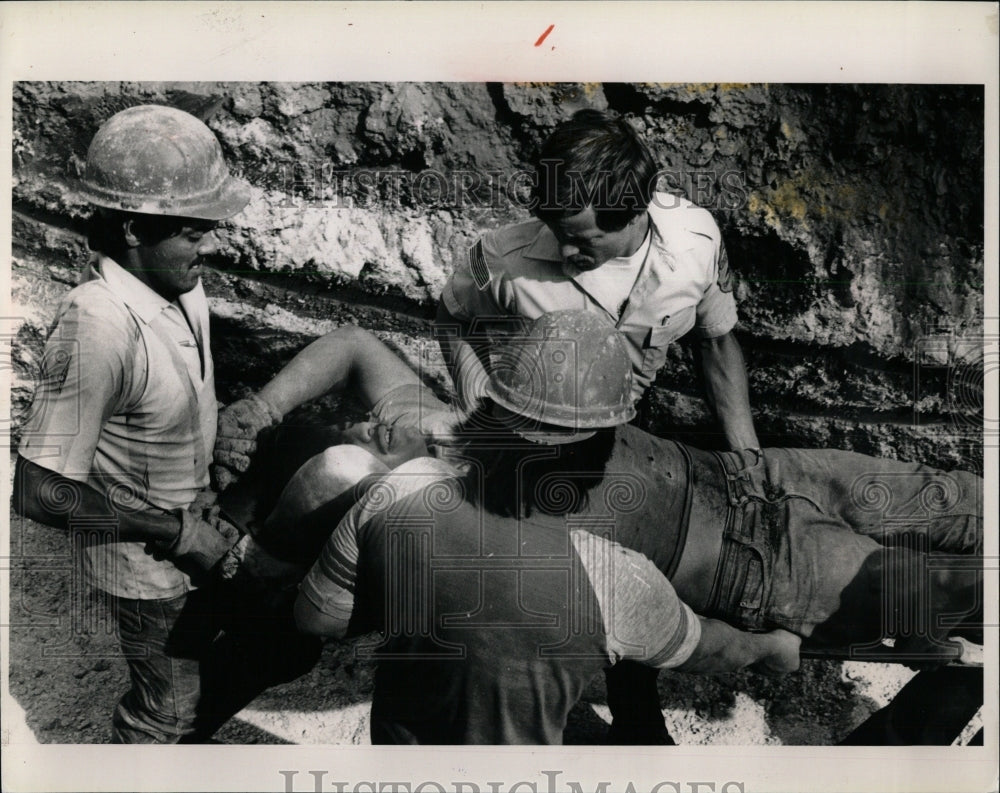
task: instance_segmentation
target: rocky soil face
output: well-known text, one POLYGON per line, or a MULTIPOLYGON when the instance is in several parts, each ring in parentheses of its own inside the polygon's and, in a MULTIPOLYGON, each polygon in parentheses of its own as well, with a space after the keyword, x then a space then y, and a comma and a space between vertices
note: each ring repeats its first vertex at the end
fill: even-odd
MULTIPOLYGON (((831 446, 952 466, 979 466, 977 435, 982 420, 983 162, 983 93, 979 87, 846 85, 103 83, 18 83, 14 92, 15 326, 15 413, 28 403, 32 389, 33 357, 56 299, 87 257, 80 233, 87 208, 72 191, 92 135, 106 118, 126 106, 147 102, 174 104, 207 118, 233 164, 255 187, 250 207, 228 225, 216 266, 227 274, 214 290, 223 398, 260 382, 313 333, 350 317, 370 327, 397 326, 414 338, 427 338, 426 321, 450 272, 482 230, 525 217, 526 172, 536 146, 554 125, 580 107, 610 108, 633 120, 662 166, 661 187, 713 210, 737 274, 743 340, 759 430, 771 445, 831 446)), ((686 433, 706 446, 717 442, 692 375, 689 351, 679 345, 652 392, 644 419, 652 430, 686 433)))
MULTIPOLYGON (((21 83, 14 85, 14 218, 13 301, 4 321, 11 348, 13 435, 15 441, 34 390, 41 346, 58 299, 74 284, 87 256, 84 234, 87 207, 74 192, 90 138, 102 122, 122 108, 140 103, 170 103, 203 117, 222 142, 228 160, 253 186, 252 204, 223 228, 223 244, 207 278, 220 399, 225 403, 262 384, 308 340, 347 321, 373 330, 404 356, 445 397, 450 387, 428 327, 436 299, 452 269, 483 230, 526 217, 526 177, 536 145, 557 123, 581 107, 610 108, 633 121, 662 165, 661 188, 711 209, 720 226, 737 278, 740 325, 758 431, 765 445, 826 446, 981 471, 983 347, 983 91, 978 86, 650 84, 186 83, 21 83)), ((691 351, 681 343, 651 391, 640 420, 652 431, 711 447, 720 445, 693 374, 691 351)), ((736 693, 762 684, 742 680, 733 687, 705 681, 693 709, 731 708, 742 702, 736 693)), ((90 733, 37 726, 44 740, 102 739, 103 714, 90 733)), ((37 642, 14 643, 14 680, 47 675, 48 660, 25 671, 16 651, 37 652, 37 642)), ((802 674, 833 680, 826 693, 846 687, 838 665, 810 664, 802 674)), ((91 682, 122 671, 117 664, 106 670, 83 669, 70 683, 76 697, 91 682)), ((774 734, 822 744, 830 735, 780 729, 774 734)), ((65 550, 52 548, 22 561, 29 567, 65 550)), ((55 613, 57 594, 50 584, 43 614, 55 613)), ((49 690, 39 681, 21 692, 49 690)))

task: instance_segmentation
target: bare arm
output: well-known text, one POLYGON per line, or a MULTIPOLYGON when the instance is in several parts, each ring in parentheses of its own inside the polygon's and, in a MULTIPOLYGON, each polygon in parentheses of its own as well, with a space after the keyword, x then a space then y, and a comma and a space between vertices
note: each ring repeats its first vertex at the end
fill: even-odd
POLYGON ((718 620, 699 618, 701 623, 701 640, 690 657, 675 670, 703 674, 722 674, 748 668, 767 674, 778 675, 794 671, 799 667, 799 648, 801 641, 797 636, 781 629, 766 633, 747 633, 718 620))
POLYGON ((486 394, 488 355, 486 343, 470 341, 470 328, 469 324, 453 316, 441 300, 438 305, 435 323, 435 330, 443 356, 451 374, 462 410, 472 410, 486 394))
POLYGON ((708 400, 723 430, 730 449, 760 448, 754 427, 749 402, 749 392, 744 359, 738 342, 731 332, 718 337, 699 340, 697 351, 705 381, 708 400))
POLYGON ((350 387, 369 408, 392 390, 403 385, 421 383, 411 368, 371 333, 354 326, 343 326, 314 341, 296 355, 259 393, 229 405, 219 414, 218 431, 211 472, 216 490, 223 491, 248 469, 260 432, 279 423, 284 415, 293 409, 325 394, 350 387))
POLYGON ((340 639, 346 637, 354 608, 358 566, 360 554, 358 546, 358 517, 361 507, 359 503, 343 518, 326 541, 318 558, 302 581, 294 607, 294 619, 299 630, 307 634, 340 639))
POLYGON ((283 415, 294 408, 332 391, 340 391, 350 386, 369 408, 391 390, 403 385, 420 383, 419 379, 409 366, 372 334, 355 326, 345 326, 332 331, 315 341, 299 352, 258 394, 283 415))
MULTIPOLYGON (((339 639, 343 639, 347 634, 349 622, 349 616, 333 616, 317 609, 306 597, 299 594, 294 605, 294 620, 299 631, 311 635, 339 639)), ((345 591, 345 597, 353 597, 345 591)))
POLYGON ((181 520, 173 514, 160 510, 125 510, 117 508, 110 499, 85 483, 74 480, 38 465, 18 455, 15 471, 12 504, 17 513, 45 525, 68 532, 72 531, 73 518, 86 518, 106 517, 108 522, 95 525, 88 522, 85 530, 90 537, 96 531, 106 529, 105 542, 136 541, 149 542, 174 540, 181 529, 181 520))
POLYGON ((90 486, 40 466, 18 455, 15 472, 12 505, 16 512, 38 522, 71 534, 84 532, 88 543, 94 542, 94 533, 102 533, 97 542, 145 542, 153 555, 172 560, 178 568, 193 576, 209 572, 239 538, 236 530, 220 520, 215 527, 202 520, 200 516, 183 510, 166 511, 150 505, 145 510, 119 504, 90 486))

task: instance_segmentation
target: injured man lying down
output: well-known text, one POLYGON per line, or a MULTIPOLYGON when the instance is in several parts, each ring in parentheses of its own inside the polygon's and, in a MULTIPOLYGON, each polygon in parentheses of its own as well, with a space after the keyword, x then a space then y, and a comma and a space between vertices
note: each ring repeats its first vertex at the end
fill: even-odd
POLYGON ((804 651, 935 666, 959 659, 982 637, 982 480, 974 475, 831 449, 782 449, 711 452, 650 435, 633 425, 629 359, 614 328, 583 312, 556 312, 537 319, 495 354, 487 398, 468 416, 444 404, 397 355, 365 330, 343 326, 306 347, 258 393, 221 412, 214 473, 224 510, 249 532, 226 561, 229 575, 277 590, 299 587, 294 614, 300 631, 337 638, 373 632, 379 638, 364 651, 377 664, 371 726, 373 743, 560 743, 568 713, 596 673, 622 660, 709 675, 747 668, 770 675, 792 672, 804 651), (302 404, 336 390, 351 390, 371 411, 368 422, 336 427, 285 427, 280 418, 302 404))

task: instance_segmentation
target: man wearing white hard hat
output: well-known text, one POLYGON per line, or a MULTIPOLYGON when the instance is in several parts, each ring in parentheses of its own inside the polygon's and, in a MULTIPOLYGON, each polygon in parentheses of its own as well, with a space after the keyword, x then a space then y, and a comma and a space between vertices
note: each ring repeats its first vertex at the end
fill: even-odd
POLYGON ((71 533, 89 581, 108 596, 130 672, 131 688, 120 700, 113 716, 113 742, 171 743, 209 734, 203 678, 218 629, 211 571, 238 539, 238 532, 223 521, 206 522, 196 500, 209 483, 208 467, 216 435, 217 410, 207 302, 200 278, 206 259, 217 251, 216 225, 242 210, 250 198, 249 185, 229 174, 218 139, 200 119, 175 108, 147 104, 120 111, 101 126, 90 144, 81 193, 95 208, 88 241, 97 258, 58 308, 43 358, 43 376, 19 450, 13 501, 19 513, 71 533))

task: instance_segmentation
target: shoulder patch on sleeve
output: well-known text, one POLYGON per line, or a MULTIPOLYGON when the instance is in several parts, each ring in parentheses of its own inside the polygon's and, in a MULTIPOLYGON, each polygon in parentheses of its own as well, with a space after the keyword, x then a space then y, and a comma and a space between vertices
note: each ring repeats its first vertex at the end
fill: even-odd
POLYGON ((727 252, 724 244, 720 244, 720 251, 717 270, 717 282, 719 289, 723 292, 729 293, 733 291, 733 275, 729 264, 727 252))
POLYGON ((470 271, 477 287, 481 291, 485 290, 488 286, 491 280, 491 274, 487 263, 482 238, 470 249, 469 255, 470 259, 470 271))
POLYGON ((43 354, 40 371, 41 377, 37 386, 51 389, 56 393, 61 391, 70 369, 72 355, 62 346, 47 347, 43 354))

